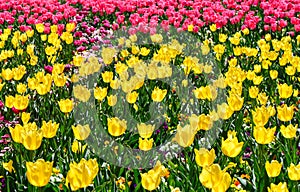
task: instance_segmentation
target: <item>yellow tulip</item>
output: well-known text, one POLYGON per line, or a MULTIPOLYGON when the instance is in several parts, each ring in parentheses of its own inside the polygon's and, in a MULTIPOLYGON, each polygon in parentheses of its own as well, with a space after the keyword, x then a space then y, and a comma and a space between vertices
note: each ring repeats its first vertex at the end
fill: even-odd
POLYGON ((23 124, 27 124, 30 118, 30 113, 22 112, 21 119, 23 123, 23 124))
POLYGON ((52 76, 54 83, 57 87, 61 87, 65 86, 67 79, 67 77, 63 74, 52 74, 52 76))
POLYGON ((142 56, 146 56, 150 53, 150 49, 145 48, 147 47, 142 47, 140 53, 142 56))
POLYGON ((81 159, 79 163, 73 162, 70 165, 70 169, 67 174, 66 179, 66 185, 71 187, 71 190, 74 191, 79 190, 77 189, 88 187, 93 181, 97 174, 99 170, 99 167, 96 159, 89 159, 88 161, 84 159, 81 159))
POLYGON ((80 153, 84 152, 87 146, 87 144, 86 144, 82 146, 81 142, 79 142, 76 140, 75 140, 72 145, 71 148, 72 148, 72 152, 76 153, 80 153))
POLYGON ((109 71, 106 71, 101 74, 102 76, 102 78, 105 83, 110 83, 113 79, 113 72, 109 71))
POLYGON ((267 173, 269 177, 277 177, 280 173, 282 167, 282 163, 280 163, 276 160, 272 160, 270 164, 269 161, 266 162, 265 167, 267 173))
POLYGON ((299 181, 300 179, 300 163, 297 164, 299 165, 295 166, 292 162, 288 168, 287 167, 288 175, 288 176, 290 180, 299 181))
POLYGON ((151 97, 153 101, 157 102, 161 102, 165 97, 167 93, 167 91, 165 88, 164 90, 160 89, 157 87, 156 86, 152 92, 151 97))
POLYGON ((198 124, 197 128, 198 127, 197 131, 200 130, 207 130, 211 129, 211 128, 213 124, 213 122, 211 117, 208 113, 208 115, 202 114, 199 116, 198 124))
POLYGON ((262 76, 255 76, 253 80, 254 85, 258 85, 262 82, 264 77, 262 76))
POLYGON ((127 124, 126 120, 120 120, 119 118, 115 117, 113 118, 109 118, 107 119, 108 131, 111 134, 109 135, 115 136, 119 136, 125 133, 125 132, 127 128, 127 124))
POLYGON ((261 65, 254 65, 254 72, 256 73, 260 73, 261 71, 261 65))
POLYGON ((51 87, 51 83, 46 84, 42 83, 40 84, 38 84, 35 88, 37 91, 39 95, 44 95, 48 93, 49 91, 50 93, 51 87))
POLYGON ((110 87, 113 89, 118 89, 120 87, 120 83, 121 83, 119 79, 114 79, 116 80, 112 80, 110 83, 110 87))
POLYGON ((113 106, 116 105, 117 101, 117 96, 115 95, 109 95, 111 96, 107 96, 108 104, 109 106, 113 106))
POLYGON ((154 138, 148 139, 146 138, 144 139, 140 137, 139 140, 139 149, 145 151, 147 151, 151 149, 153 145, 154 140, 152 139, 154 138))
POLYGON ((76 25, 75 23, 67 23, 66 26, 66 30, 67 32, 71 32, 75 29, 76 25))
MULTIPOLYGON (((0 79, 0 91, 1 91, 5 84, 6 83, 1 83, 2 81, 0 79)), ((18 88, 17 89, 18 91, 18 88)))
POLYGON ((294 76, 296 72, 296 67, 289 65, 291 66, 286 66, 285 70, 286 74, 288 74, 290 76, 294 76))
POLYGON ((204 45, 201 46, 201 51, 203 55, 207 55, 210 51, 210 47, 209 46, 204 44, 204 45))
POLYGON ((82 76, 87 76, 97 72, 100 70, 101 66, 98 61, 95 57, 89 57, 88 62, 85 62, 83 66, 82 64, 79 69, 79 75, 82 76))
POLYGON ((151 191, 156 189, 159 185, 161 181, 161 178, 164 174, 166 170, 166 168, 158 161, 153 169, 150 170, 146 173, 142 173, 141 176, 141 182, 144 189, 151 191))
POLYGON ((29 95, 23 96, 19 95, 15 95, 13 106, 18 110, 22 110, 26 109, 29 103, 29 95))
POLYGON ((192 128, 198 130, 199 126, 198 128, 199 119, 199 116, 198 116, 194 114, 192 114, 189 118, 189 122, 192 128))
POLYGON ((35 26, 37 30, 39 33, 43 33, 44 31, 44 24, 42 23, 38 23, 40 24, 36 24, 35 26))
POLYGON ((224 103, 223 102, 220 106, 218 103, 217 108, 217 112, 218 116, 220 119, 224 119, 225 120, 230 118, 234 112, 230 107, 228 104, 224 103))
POLYGON ((23 128, 20 124, 16 124, 14 128, 10 127, 9 128, 13 141, 17 143, 22 143, 22 136, 23 128))
POLYGON ((288 138, 292 138, 296 137, 297 127, 298 129, 298 125, 297 123, 294 127, 292 124, 290 124, 287 126, 281 125, 280 128, 280 132, 282 133, 283 137, 288 138))
POLYGON ((264 106, 260 106, 262 107, 258 107, 254 110, 256 111, 252 111, 253 121, 256 126, 262 126, 266 125, 270 117, 270 115, 268 109, 264 106))
POLYGON ((138 132, 140 136, 141 137, 146 139, 150 138, 155 128, 155 125, 146 125, 145 123, 141 123, 137 125, 138 132))
POLYGON ((278 74, 278 71, 275 70, 271 70, 269 71, 271 79, 273 79, 273 80, 277 78, 278 74))
POLYGON ((187 57, 186 56, 183 62, 184 70, 184 71, 186 75, 188 75, 193 67, 198 63, 198 59, 190 56, 187 57))
POLYGON ((277 115, 279 120, 283 121, 286 122, 284 121, 288 121, 292 120, 294 111, 294 107, 293 105, 289 107, 285 104, 282 106, 277 107, 277 111, 278 113, 277 115))
POLYGON ((72 129, 75 137, 77 140, 83 140, 87 139, 91 131, 89 124, 83 125, 78 124, 76 127, 72 125, 72 129))
POLYGON ((214 148, 213 150, 212 148, 209 152, 208 150, 204 148, 200 148, 199 150, 195 149, 194 148, 195 156, 195 160, 198 166, 199 166, 203 167, 212 165, 216 157, 215 152, 214 148))
POLYGON ((26 67, 22 65, 18 66, 18 67, 13 69, 12 72, 13 70, 13 79, 16 80, 21 80, 22 78, 26 73, 26 67))
POLYGON ((33 78, 28 78, 27 81, 28 88, 32 90, 35 90, 37 86, 38 83, 39 85, 39 83, 36 78, 32 77, 33 78))
POLYGON ((73 57, 73 64, 77 67, 81 66, 82 65, 84 61, 84 57, 80 55, 76 55, 74 56, 73 57))
POLYGON ((212 192, 225 192, 229 187, 231 183, 231 178, 229 174, 225 170, 221 170, 220 166, 218 164, 214 164, 212 165, 203 167, 202 171, 199 177, 200 181, 203 186, 207 188, 212 189, 212 192))
POLYGON ((9 68, 5 69, 2 69, 1 75, 3 79, 8 81, 12 79, 13 77, 13 71, 9 68))
POLYGON ((222 144, 221 149, 224 154, 229 157, 235 157, 241 152, 244 142, 238 142, 238 140, 236 136, 236 132, 234 131, 228 131, 227 136, 228 134, 228 138, 224 141, 224 138, 222 138, 222 144))
POLYGON ((53 65, 52 74, 62 74, 64 72, 65 66, 64 64, 55 64, 53 65))
POLYGON ((177 132, 173 139, 171 140, 177 142, 178 144, 179 145, 183 147, 187 147, 191 145, 194 141, 195 134, 197 133, 197 130, 193 128, 189 125, 185 125, 185 126, 183 129, 179 124, 177 127, 177 132))
POLYGON ((136 91, 137 90, 140 89, 144 84, 144 79, 136 76, 135 76, 131 78, 132 84, 132 85, 136 91))
POLYGON ((258 95, 259 91, 259 88, 256 86, 251 86, 249 89, 249 94, 250 98, 251 98, 255 99, 258 95))
POLYGON ((268 128, 268 129, 262 126, 255 126, 254 128, 253 135, 257 143, 262 144, 268 144, 272 142, 274 138, 275 130, 276 132, 276 127, 272 128, 268 128))
POLYGON ((227 37, 227 35, 225 34, 219 34, 219 41, 223 43, 226 41, 227 37))
POLYGON ((75 83, 79 81, 79 78, 77 74, 73 74, 71 77, 71 79, 70 79, 72 83, 75 83))
POLYGON ((151 170, 146 173, 141 174, 141 178, 142 178, 141 180, 143 188, 150 191, 155 190, 159 185, 161 181, 161 177, 159 173, 156 173, 152 170, 151 170))
POLYGON ((52 173, 53 162, 45 162, 45 160, 43 159, 38 159, 35 163, 31 162, 26 162, 26 170, 27 168, 26 174, 28 181, 33 185, 38 187, 42 187, 48 184, 49 181, 52 173))
POLYGON ((282 183, 281 181, 280 183, 277 184, 279 185, 276 185, 272 183, 271 184, 269 188, 268 186, 268 192, 289 192, 289 190, 288 190, 286 182, 282 183))
POLYGON ((59 123, 53 122, 51 121, 53 120, 51 120, 47 122, 43 120, 41 129, 43 134, 43 137, 48 138, 53 138, 56 134, 57 130, 59 127, 59 123))
POLYGON ((270 106, 267 107, 267 111, 268 109, 269 114, 271 117, 275 115, 276 114, 276 110, 275 107, 270 105, 270 106))
POLYGON ((105 48, 105 47, 102 49, 101 56, 103 60, 104 64, 108 65, 112 63, 113 61, 113 57, 115 56, 116 52, 117 51, 113 48, 105 48))
POLYGON ((11 173, 12 173, 13 170, 15 173, 15 170, 13 166, 13 161, 12 160, 8 160, 10 161, 6 163, 3 162, 2 164, 3 168, 11 173))
POLYGON ((256 75, 254 71, 249 70, 248 72, 247 70, 247 79, 252 81, 256 75))
POLYGON ((127 93, 126 98, 127 102, 132 104, 135 103, 139 94, 135 91, 129 93, 127 93))
POLYGON ((270 41, 272 37, 271 36, 269 33, 265 35, 265 37, 266 41, 270 41))
POLYGON ((116 73, 120 75, 124 72, 127 71, 128 67, 128 66, 120 62, 119 61, 116 65, 115 63, 115 69, 116 73))
POLYGON ((249 33, 249 29, 247 28, 243 29, 242 31, 244 35, 248 35, 249 33))
POLYGON ((125 82, 124 80, 121 84, 122 90, 123 92, 128 93, 132 91, 133 89, 134 91, 134 88, 132 84, 131 83, 131 82, 125 80, 125 82))
POLYGON ((280 98, 284 98, 285 99, 291 97, 293 93, 293 87, 292 85, 288 86, 285 82, 284 84, 278 85, 278 90, 280 97, 280 98))
POLYGON ((131 50, 132 54, 136 55, 137 54, 141 51, 140 50, 138 46, 133 45, 131 48, 131 50))
POLYGON ((267 97, 266 93, 262 92, 264 93, 259 93, 257 99, 262 105, 265 105, 266 104, 268 100, 268 95, 267 97))
POLYGON ((236 94, 230 94, 230 95, 227 99, 228 104, 231 108, 232 110, 237 111, 241 110, 242 106, 243 107, 244 100, 245 99, 236 94))
POLYGON ((64 113, 68 113, 72 111, 73 109, 73 105, 74 105, 72 100, 68 99, 61 99, 58 103, 61 111, 64 113))
MULTIPOLYGON (((20 95, 21 94, 25 93, 27 88, 26 84, 20 83, 17 85, 17 91, 20 95)), ((0 89, 1 91, 1 87, 0 89)))
POLYGON ((162 42, 163 38, 164 37, 160 34, 155 34, 150 36, 152 42, 157 43, 158 43, 162 42))
POLYGON ((35 46, 34 44, 29 44, 28 46, 27 44, 26 51, 31 57, 34 56, 34 52, 35 46))
POLYGON ((94 90, 94 95, 97 100, 102 101, 107 95, 107 88, 96 87, 94 90))
MULTIPOLYGON (((43 135, 41 130, 34 129, 36 130, 32 129, 34 128, 29 128, 27 131, 25 127, 24 129, 25 129, 23 133, 22 131, 22 143, 27 150, 35 150, 37 149, 41 146, 43 135)), ((27 123, 26 125, 28 125, 27 123)))
POLYGON ((197 99, 204 99, 202 100, 206 99, 211 100, 212 98, 212 90, 211 92, 210 86, 202 86, 198 88, 197 87, 194 91, 193 89, 194 94, 197 99))
POLYGON ((88 101, 91 95, 91 94, 88 88, 85 87, 81 85, 76 85, 76 87, 75 85, 73 89, 74 95, 74 97, 78 99, 79 101, 86 102, 88 101))
POLYGON ((210 116, 212 121, 218 121, 219 119, 219 117, 217 111, 213 110, 209 112, 209 116, 210 116))

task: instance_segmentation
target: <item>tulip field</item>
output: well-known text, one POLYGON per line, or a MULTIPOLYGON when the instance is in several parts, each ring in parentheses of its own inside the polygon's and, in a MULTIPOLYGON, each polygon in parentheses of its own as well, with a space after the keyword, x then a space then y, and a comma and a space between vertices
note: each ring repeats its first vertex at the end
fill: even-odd
POLYGON ((17 192, 21 191, 38 192, 80 191, 84 192, 145 191, 180 192, 300 192, 300 0, 176 0, 88 0, 0 0, 0 191, 17 192))

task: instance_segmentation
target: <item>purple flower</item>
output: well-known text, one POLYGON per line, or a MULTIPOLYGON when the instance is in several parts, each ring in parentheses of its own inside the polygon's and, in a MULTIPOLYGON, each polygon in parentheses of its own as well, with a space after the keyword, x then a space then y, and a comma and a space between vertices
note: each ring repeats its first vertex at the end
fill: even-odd
POLYGON ((44 66, 44 70, 49 73, 52 73, 53 67, 48 65, 46 66, 44 66))
POLYGON ((81 46, 77 48, 78 53, 79 52, 82 52, 86 50, 86 47, 85 46, 81 46))
POLYGON ((157 129, 155 132, 155 134, 159 134, 160 133, 160 129, 157 129))
POLYGON ((66 63, 64 70, 65 72, 70 70, 72 66, 73 65, 67 64, 66 63))
POLYGON ((2 189, 5 188, 6 184, 5 186, 5 178, 4 177, 0 180, 1 184, 1 187, 2 189))
POLYGON ((99 46, 92 46, 92 48, 94 51, 98 51, 99 50, 99 46))

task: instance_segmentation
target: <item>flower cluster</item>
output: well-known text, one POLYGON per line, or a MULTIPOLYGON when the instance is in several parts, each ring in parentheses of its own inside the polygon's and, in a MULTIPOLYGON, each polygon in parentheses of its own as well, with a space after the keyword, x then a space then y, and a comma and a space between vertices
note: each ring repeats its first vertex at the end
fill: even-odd
POLYGON ((300 111, 300 57, 299 53, 300 37, 299 0, 267 1, 197 1, 187 0, 173 1, 169 0, 141 1, 51 0, 46 2, 34 0, 12 1, 0 0, 0 181, 0 191, 35 191, 39 190, 52 191, 155 191, 255 191, 299 191, 300 169, 300 111))

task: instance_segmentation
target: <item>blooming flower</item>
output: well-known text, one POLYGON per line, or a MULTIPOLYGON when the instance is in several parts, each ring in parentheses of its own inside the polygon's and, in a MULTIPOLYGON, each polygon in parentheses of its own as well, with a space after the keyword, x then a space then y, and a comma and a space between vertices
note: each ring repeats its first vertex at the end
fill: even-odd
POLYGON ((153 169, 150 170, 146 173, 142 173, 141 176, 141 181, 143 188, 150 191, 154 190, 159 186, 161 181, 161 177, 165 174, 166 168, 158 161, 153 169))
POLYGON ((288 176, 290 180, 294 180, 295 181, 300 180, 300 162, 298 165, 294 165, 292 162, 289 167, 287 169, 288 172, 288 176))
POLYGON ((278 114, 277 115, 279 120, 286 122, 284 121, 290 121, 293 117, 294 112, 294 108, 293 106, 289 106, 289 107, 285 104, 282 106, 278 106, 277 109, 278 114))
POLYGON ((33 185, 38 187, 42 187, 46 185, 49 181, 52 173, 53 162, 45 162, 45 160, 43 159, 39 159, 35 162, 26 162, 26 170, 27 168, 26 174, 28 181, 33 185))
POLYGON ((73 109, 73 105, 74 105, 72 100, 68 99, 61 99, 58 103, 61 111, 64 113, 68 113, 72 111, 73 109))
POLYGON ((70 169, 67 174, 66 179, 66 185, 68 186, 70 185, 72 191, 75 191, 81 188, 84 188, 88 186, 92 183, 98 172, 99 168, 96 159, 91 159, 87 160, 85 159, 81 159, 79 163, 73 162, 70 165, 70 169))
POLYGON ((167 92, 166 88, 165 90, 160 89, 157 87, 156 86, 152 92, 151 97, 153 101, 157 102, 161 102, 165 97, 167 93, 167 92))
POLYGON ((4 169, 10 172, 11 174, 13 170, 14 171, 15 171, 13 165, 13 161, 12 160, 8 160, 10 161, 6 163, 3 162, 2 164, 4 169))
POLYGON ((225 170, 221 170, 220 166, 217 164, 211 164, 213 165, 203 167, 202 171, 199 177, 201 184, 207 188, 212 189, 212 191, 216 191, 225 192, 229 187, 231 183, 231 178, 229 174, 225 170))
POLYGON ((77 126, 72 126, 72 128, 74 135, 77 140, 83 140, 87 139, 91 131, 89 125, 90 124, 82 125, 78 124, 77 126))
POLYGON ((272 160, 270 164, 268 160, 267 163, 266 161, 265 168, 269 177, 277 177, 280 173, 282 167, 282 163, 280 163, 276 160, 272 160))
POLYGON ((115 117, 113 118, 108 118, 107 120, 108 132, 113 136, 119 136, 125 133, 127 126, 126 121, 124 120, 120 120, 119 118, 115 117))
POLYGON ((283 183, 281 182, 276 185, 273 183, 272 182, 269 188, 268 186, 268 192, 287 192, 289 191, 287 187, 287 183, 285 182, 283 183))
POLYGON ((209 152, 208 150, 204 148, 200 148, 199 150, 195 149, 194 150, 195 156, 195 160, 197 164, 198 165, 202 167, 208 166, 212 165, 216 157, 215 150, 213 149, 212 148, 209 152))
POLYGON ((228 131, 227 136, 228 134, 228 138, 225 141, 223 137, 222 140, 222 144, 221 149, 223 153, 227 156, 231 157, 235 157, 241 152, 244 142, 238 142, 238 140, 236 136, 236 132, 234 131, 228 131))

